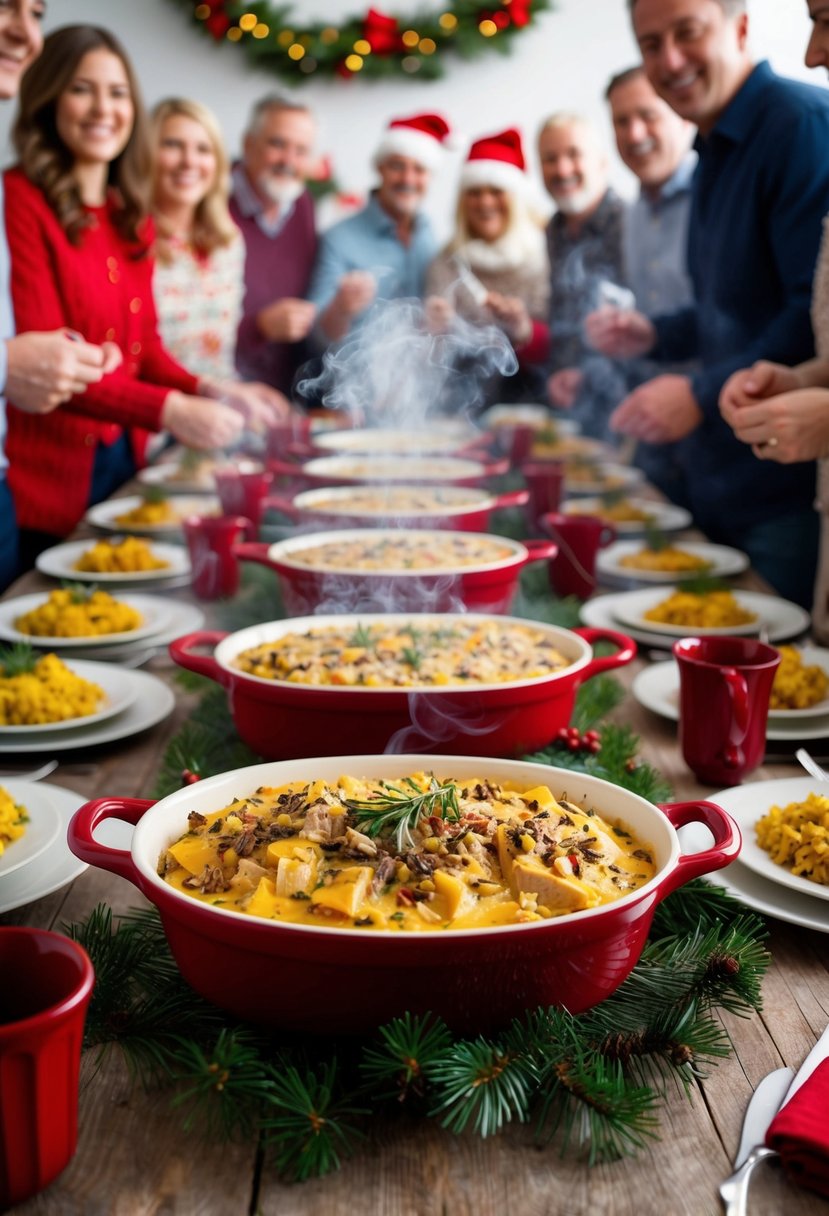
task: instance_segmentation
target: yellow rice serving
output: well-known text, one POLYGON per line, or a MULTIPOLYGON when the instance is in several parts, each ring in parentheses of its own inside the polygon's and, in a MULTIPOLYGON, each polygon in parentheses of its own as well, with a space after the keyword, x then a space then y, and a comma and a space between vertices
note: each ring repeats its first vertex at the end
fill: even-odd
POLYGON ((8 845, 12 844, 24 834, 28 820, 28 815, 25 807, 16 803, 6 789, 0 786, 0 856, 3 855, 8 845))
POLYGON ((148 541, 134 536, 128 536, 112 540, 101 539, 97 541, 79 557, 74 568, 79 571, 97 573, 132 573, 165 569, 169 567, 169 562, 159 558, 154 554, 148 541))
POLYGON ((50 592, 48 598, 34 609, 15 619, 14 625, 19 632, 33 636, 53 638, 89 637, 127 632, 137 629, 143 624, 143 618, 137 610, 107 593, 96 589, 89 592, 80 592, 67 588, 60 588, 50 592))
POLYGON ((644 619, 658 623, 691 628, 730 628, 752 623, 757 620, 757 615, 743 608, 731 591, 712 591, 700 593, 685 590, 676 592, 643 614, 644 619))
POLYGON ((650 572, 681 573, 701 573, 710 569, 711 563, 698 555, 676 546, 669 545, 659 549, 646 546, 636 552, 624 556, 619 559, 619 565, 625 568, 650 572))
POLYGON ((829 885, 829 798, 809 792, 804 801, 791 803, 783 807, 772 806, 756 825, 757 842, 770 856, 773 861, 796 875, 824 885, 829 885))
POLYGON ((810 708, 826 699, 829 688, 829 678, 821 666, 810 664, 804 664, 801 652, 794 646, 780 646, 781 663, 776 671, 769 706, 771 710, 796 710, 810 708))
POLYGON ((161 498, 159 499, 148 499, 136 506, 114 517, 115 523, 122 527, 141 526, 161 526, 174 524, 180 522, 181 514, 173 505, 169 499, 161 498))
POLYGON ((106 694, 99 686, 78 676, 53 653, 42 656, 35 661, 31 670, 12 675, 0 675, 0 726, 43 725, 91 715, 101 709, 106 694))

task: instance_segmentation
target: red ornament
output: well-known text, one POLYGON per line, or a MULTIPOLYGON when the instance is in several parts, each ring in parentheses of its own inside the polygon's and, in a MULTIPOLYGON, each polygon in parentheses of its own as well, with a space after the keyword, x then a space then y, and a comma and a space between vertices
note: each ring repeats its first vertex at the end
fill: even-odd
POLYGON ((512 0, 508 6, 508 15, 513 24, 519 27, 523 27, 529 24, 531 17, 531 12, 533 0, 512 0))
POLYGON ((404 45, 401 38, 397 19, 371 8, 366 15, 363 22, 363 37, 370 45, 373 53, 380 55, 387 55, 401 51, 404 45))
POLYGON ((201 779, 199 775, 188 768, 184 768, 181 773, 181 779, 184 785, 191 785, 196 783, 201 779))
POLYGON ((491 19, 500 31, 504 29, 510 24, 510 17, 506 11, 498 11, 493 14, 491 19))
POLYGON ((204 23, 207 30, 216 41, 221 41, 225 36, 231 24, 230 19, 222 13, 214 12, 211 16, 206 19, 204 23))

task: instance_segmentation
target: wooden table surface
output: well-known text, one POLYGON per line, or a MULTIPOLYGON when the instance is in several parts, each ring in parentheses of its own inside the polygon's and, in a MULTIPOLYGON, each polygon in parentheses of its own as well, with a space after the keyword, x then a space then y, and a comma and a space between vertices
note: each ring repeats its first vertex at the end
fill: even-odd
MULTIPOLYGON (((769 920, 772 964, 763 984, 764 1011, 747 1019, 722 1017, 736 1049, 695 1090, 690 1101, 675 1095, 661 1107, 661 1140, 635 1158, 592 1168, 534 1145, 529 1129, 515 1126, 493 1140, 448 1134, 434 1122, 410 1123, 396 1119, 376 1129, 359 1154, 334 1175, 303 1185, 285 1185, 269 1169, 259 1173, 255 1144, 217 1150, 191 1141, 181 1130, 166 1093, 146 1093, 132 1085, 115 1050, 96 1073, 89 1058, 83 1066, 78 1153, 68 1168, 45 1192, 14 1210, 22 1216, 237 1216, 354 1216, 355 1211, 386 1216, 501 1216, 705 1216, 721 1211, 716 1184, 727 1175, 738 1143, 743 1113, 753 1089, 766 1073, 784 1063, 796 1069, 829 1021, 829 936, 769 920)), ((84 752, 60 753, 58 770, 47 780, 85 796, 148 796, 166 744, 186 720, 192 702, 178 690, 176 709, 170 719, 134 738, 84 752)), ((86 916, 97 902, 106 901, 118 912, 145 902, 130 883, 91 867, 66 888, 0 917, 0 922, 54 928, 86 916)), ((678 798, 709 796, 712 790, 699 786, 682 763, 673 724, 654 717, 629 695, 617 714, 643 737, 641 757, 655 765, 672 785, 678 798)), ((815 1216, 829 1206, 813 1195, 789 1186, 778 1169, 763 1163, 753 1175, 749 1211, 752 1216, 815 1216)), ((33 573, 20 580, 9 595, 47 588, 48 581, 33 573)), ((750 780, 796 775, 793 764, 762 767, 750 780)), ((173 671, 165 657, 152 660, 147 670, 171 680, 173 671)), ((618 676, 628 685, 644 660, 638 660, 618 676)))

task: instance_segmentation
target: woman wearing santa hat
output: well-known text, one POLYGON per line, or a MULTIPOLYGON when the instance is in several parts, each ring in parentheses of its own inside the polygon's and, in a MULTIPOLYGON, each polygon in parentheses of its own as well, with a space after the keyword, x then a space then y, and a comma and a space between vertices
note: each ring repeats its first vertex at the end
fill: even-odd
POLYGON ((456 315, 473 325, 498 325, 512 342, 521 369, 513 381, 502 385, 507 397, 532 395, 530 368, 545 363, 549 345, 548 314, 550 277, 543 226, 545 221, 540 204, 536 204, 526 172, 520 134, 513 128, 482 138, 472 144, 461 175, 455 234, 428 270, 426 312, 429 325, 436 332, 450 330, 456 315))

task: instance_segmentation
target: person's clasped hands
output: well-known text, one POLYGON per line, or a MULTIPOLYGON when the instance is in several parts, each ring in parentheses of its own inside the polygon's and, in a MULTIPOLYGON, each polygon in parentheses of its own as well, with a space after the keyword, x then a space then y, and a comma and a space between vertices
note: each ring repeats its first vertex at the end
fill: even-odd
POLYGON ((123 361, 122 351, 113 342, 98 345, 87 342, 73 330, 62 329, 48 332, 32 331, 14 336, 6 341, 7 370, 4 394, 17 408, 29 413, 48 413, 116 369, 123 361))
POLYGON ((798 369, 766 361, 759 361, 749 368, 736 371, 726 382, 719 397, 720 412, 739 440, 750 446, 757 457, 785 464, 824 458, 829 454, 829 389, 807 385, 798 369))

